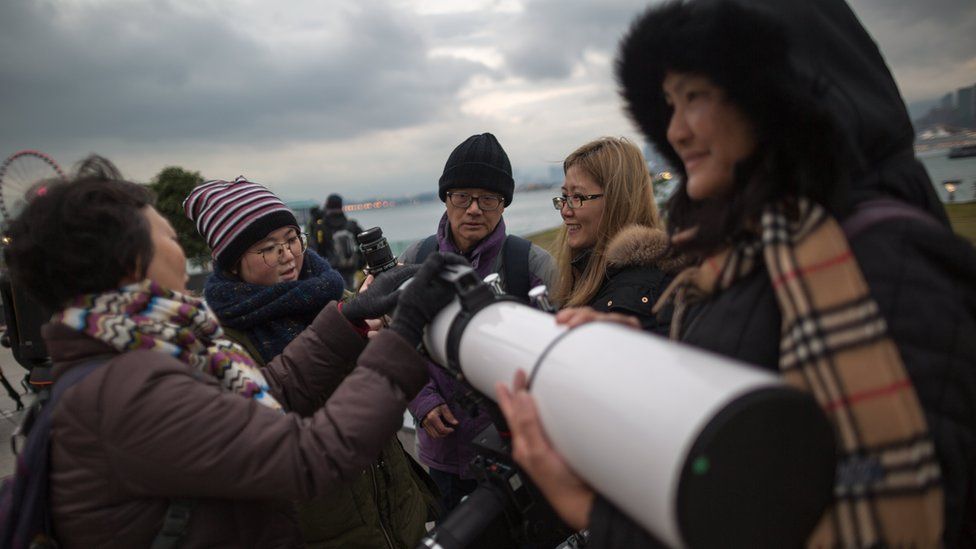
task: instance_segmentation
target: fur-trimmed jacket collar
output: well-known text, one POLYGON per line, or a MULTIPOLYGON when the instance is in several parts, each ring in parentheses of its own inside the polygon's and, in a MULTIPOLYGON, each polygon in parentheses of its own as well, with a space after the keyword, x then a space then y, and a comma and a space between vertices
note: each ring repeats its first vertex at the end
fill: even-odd
POLYGON ((674 254, 670 245, 670 239, 666 232, 662 230, 641 225, 631 225, 618 232, 609 243, 606 250, 607 266, 608 271, 617 271, 628 268, 640 266, 649 267, 654 266, 667 273, 674 273, 686 266, 687 262, 684 257, 674 254))

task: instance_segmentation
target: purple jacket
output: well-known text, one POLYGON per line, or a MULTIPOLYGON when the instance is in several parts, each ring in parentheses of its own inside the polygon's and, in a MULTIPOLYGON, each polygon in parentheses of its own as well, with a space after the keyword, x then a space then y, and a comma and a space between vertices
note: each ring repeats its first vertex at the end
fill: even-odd
MULTIPOLYGON (((432 468, 459 475, 463 478, 471 478, 466 467, 476 455, 469 441, 492 422, 487 413, 480 409, 473 416, 456 404, 455 397, 464 393, 465 388, 443 369, 435 364, 427 363, 430 379, 413 401, 407 407, 419 423, 428 413, 439 405, 447 403, 452 413, 459 422, 453 433, 443 438, 432 438, 422 429, 418 429, 418 454, 421 462, 432 468)), ((506 236, 504 220, 500 220, 495 230, 467 254, 461 254, 449 234, 449 224, 445 213, 440 222, 437 230, 438 250, 463 255, 468 259, 472 266, 481 277, 501 270, 501 252, 506 236)), ((403 263, 415 263, 420 241, 406 250, 401 256, 403 263)), ((530 287, 542 283, 545 276, 532 270, 530 261, 530 287)), ((546 253, 540 249, 533 252, 546 253)))

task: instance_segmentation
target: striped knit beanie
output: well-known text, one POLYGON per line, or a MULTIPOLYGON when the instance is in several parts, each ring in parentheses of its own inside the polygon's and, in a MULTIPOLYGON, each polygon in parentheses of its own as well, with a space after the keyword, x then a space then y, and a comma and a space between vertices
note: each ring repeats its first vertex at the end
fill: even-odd
POLYGON ((293 212, 275 195, 262 185, 248 181, 242 175, 231 182, 222 180, 208 181, 194 189, 183 202, 184 214, 192 221, 211 249, 213 258, 222 269, 229 271, 234 269, 239 259, 249 247, 276 229, 287 226, 299 226, 293 212))

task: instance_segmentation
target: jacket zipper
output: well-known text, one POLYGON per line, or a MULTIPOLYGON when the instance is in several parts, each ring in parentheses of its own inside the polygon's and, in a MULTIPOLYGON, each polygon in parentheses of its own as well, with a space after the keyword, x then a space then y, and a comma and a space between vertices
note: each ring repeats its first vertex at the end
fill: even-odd
POLYGON ((389 534, 385 524, 381 505, 380 504, 380 493, 376 477, 376 473, 374 466, 382 467, 382 456, 376 464, 370 464, 370 475, 374 491, 374 496, 377 508, 377 514, 380 527, 389 548, 392 549, 396 549, 389 534))

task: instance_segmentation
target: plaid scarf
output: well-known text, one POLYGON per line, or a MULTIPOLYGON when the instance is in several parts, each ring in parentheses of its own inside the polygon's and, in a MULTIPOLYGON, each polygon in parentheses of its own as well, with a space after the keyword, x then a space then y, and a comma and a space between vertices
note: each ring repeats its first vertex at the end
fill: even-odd
POLYGON ((839 451, 833 502, 807 542, 812 547, 862 547, 875 545, 933 547, 940 545, 943 522, 943 502, 939 468, 920 403, 876 302, 871 298, 869 289, 839 224, 818 205, 802 200, 794 204, 770 204, 763 211, 760 236, 725 249, 680 274, 658 302, 657 309, 673 299, 675 308, 670 337, 679 339, 687 307, 715 292, 726 290, 755 269, 761 257, 771 279, 782 316, 779 367, 785 381, 814 395, 835 428, 839 451))
POLYGON ((120 352, 144 349, 167 354, 185 363, 193 369, 215 376, 224 388, 276 410, 282 410, 281 406, 269 392, 266 380, 253 361, 241 347, 223 338, 223 333, 216 319, 202 300, 164 289, 148 280, 113 291, 76 297, 64 310, 54 314, 54 320, 106 343, 120 352))

